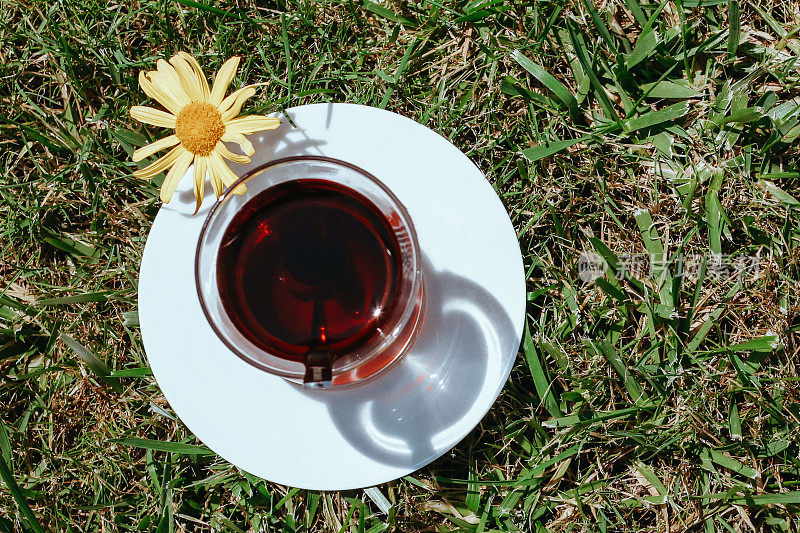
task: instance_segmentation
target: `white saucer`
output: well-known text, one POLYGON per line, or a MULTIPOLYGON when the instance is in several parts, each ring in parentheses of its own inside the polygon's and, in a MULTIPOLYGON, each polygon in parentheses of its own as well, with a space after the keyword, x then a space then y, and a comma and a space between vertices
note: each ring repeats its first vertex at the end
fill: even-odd
POLYGON ((144 345, 155 378, 175 412, 195 435, 219 455, 244 470, 274 482, 307 489, 342 490, 377 485, 405 475, 433 461, 454 446, 476 426, 498 396, 507 379, 516 356, 524 324, 525 288, 522 258, 514 230, 503 205, 478 168, 450 142, 417 122, 381 109, 349 104, 316 104, 287 110, 296 128, 286 121, 279 129, 250 136, 257 151, 250 165, 233 168, 238 173, 272 159, 303 154, 324 155, 353 163, 382 180, 406 206, 416 226, 423 257, 428 302, 420 339, 398 366, 365 385, 342 391, 308 391, 248 365, 226 348, 205 320, 196 293, 193 271, 195 247, 205 217, 214 200, 209 186, 201 211, 195 216, 192 180, 185 177, 171 203, 162 207, 155 219, 144 250, 139 283, 139 315, 144 345))

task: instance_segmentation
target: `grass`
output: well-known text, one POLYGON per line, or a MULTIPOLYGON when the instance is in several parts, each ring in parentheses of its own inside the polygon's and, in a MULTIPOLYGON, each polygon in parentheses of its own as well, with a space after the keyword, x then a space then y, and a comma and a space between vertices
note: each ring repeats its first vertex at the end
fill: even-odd
POLYGON ((505 2, 229 1, 154 0, 122 2, 1 0, 0 5, 0 280, 0 530, 17 531, 510 531, 798 531, 800 506, 799 272, 800 13, 793 3, 692 0, 642 3, 638 0, 505 2), (490 413, 464 441, 430 466, 378 489, 392 503, 387 515, 364 491, 319 493, 278 486, 247 475, 209 452, 175 418, 150 373, 141 343, 136 310, 137 275, 147 231, 159 207, 156 186, 132 178, 129 153, 158 133, 133 124, 126 110, 145 101, 135 76, 178 50, 189 50, 211 69, 235 53, 245 57, 238 81, 267 83, 251 110, 262 113, 314 102, 345 101, 384 107, 424 123, 457 144, 481 168, 502 198, 518 230, 528 276, 527 333, 510 380, 490 413), (584 282, 580 253, 590 251, 603 277, 584 282), (734 265, 758 265, 737 275, 734 265))

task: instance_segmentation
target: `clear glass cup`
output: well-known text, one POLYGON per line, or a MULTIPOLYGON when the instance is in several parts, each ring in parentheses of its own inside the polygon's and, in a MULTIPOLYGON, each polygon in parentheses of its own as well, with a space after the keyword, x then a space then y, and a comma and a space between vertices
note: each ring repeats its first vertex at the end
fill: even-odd
POLYGON ((195 261, 195 280, 201 307, 211 327, 224 344, 243 360, 260 369, 312 388, 333 388, 356 384, 385 370, 401 359, 413 343, 420 328, 424 306, 424 285, 421 267, 422 259, 413 223, 406 209, 389 189, 376 178, 358 167, 335 159, 317 156, 298 156, 271 161, 248 172, 222 194, 206 218, 197 245, 195 261), (300 179, 313 179, 331 181, 357 192, 378 208, 396 236, 400 252, 400 279, 395 289, 394 304, 375 335, 368 342, 333 358, 323 353, 309 353, 301 363, 269 352, 250 341, 229 316, 221 300, 217 265, 219 250, 226 230, 236 214, 253 198, 267 189, 286 182, 300 179), (232 189, 241 184, 246 185, 248 191, 241 195, 233 194, 232 189))

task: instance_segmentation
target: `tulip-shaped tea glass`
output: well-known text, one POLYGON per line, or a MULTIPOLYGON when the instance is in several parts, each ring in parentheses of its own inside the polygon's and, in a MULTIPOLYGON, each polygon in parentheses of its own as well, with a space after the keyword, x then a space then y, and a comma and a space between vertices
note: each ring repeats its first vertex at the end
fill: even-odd
POLYGON ((356 166, 327 157, 301 156, 271 161, 245 174, 220 197, 210 211, 201 232, 195 258, 196 286, 203 311, 215 333, 241 359, 263 370, 309 387, 325 388, 356 384, 387 368, 402 357, 416 339, 424 306, 424 293, 419 245, 410 215, 392 192, 379 180, 356 166), (232 193, 245 187, 244 194, 232 193))

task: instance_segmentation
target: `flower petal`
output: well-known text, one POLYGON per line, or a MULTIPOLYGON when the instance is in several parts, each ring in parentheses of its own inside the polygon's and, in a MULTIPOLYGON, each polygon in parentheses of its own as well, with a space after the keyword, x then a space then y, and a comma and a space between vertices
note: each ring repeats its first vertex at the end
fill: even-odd
POLYGON ((243 134, 239 133, 226 131, 221 138, 222 141, 227 142, 232 142, 238 144, 244 153, 248 156, 252 156, 255 152, 254 148, 252 144, 243 134))
POLYGON ((163 202, 167 203, 170 201, 177 186, 186 173, 194 158, 194 154, 185 149, 177 158, 174 164, 167 174, 160 191, 160 197, 163 202))
POLYGON ((215 106, 219 106, 223 99, 226 91, 235 74, 240 62, 240 57, 234 56, 227 60, 222 66, 215 77, 210 98, 210 103, 215 106))
POLYGON ((181 78, 173 66, 163 59, 159 59, 157 63, 157 72, 150 72, 150 77, 155 83, 157 78, 161 83, 157 82, 160 87, 172 97, 174 101, 178 103, 182 106, 188 105, 191 101, 183 87, 181 78))
POLYGON ((166 92, 159 87, 150 79, 149 75, 152 74, 141 71, 139 75, 139 84, 143 91, 151 98, 157 101, 171 112, 176 115, 179 113, 182 106, 177 102, 166 92))
POLYGON ((182 86, 188 97, 192 101, 198 101, 202 98, 202 94, 199 81, 189 63, 179 55, 175 55, 169 61, 175 68, 181 82, 182 86))
POLYGON ((194 190, 196 201, 196 206, 195 215, 202 204, 207 170, 207 164, 208 158, 204 156, 195 156, 194 181, 194 190))
MULTIPOLYGON (((220 155, 216 151, 212 151, 209 157, 209 163, 212 171, 225 186, 229 186, 238 180, 238 176, 235 175, 226 164, 220 155)), ((243 194, 247 190, 244 184, 241 184, 231 191, 235 194, 243 194)))
POLYGON ((246 100, 254 95, 256 91, 254 85, 248 85, 232 93, 217 107, 221 114, 223 122, 235 118, 240 112, 242 107, 246 100))
POLYGON ((210 97, 210 90, 206 79, 202 69, 196 59, 187 53, 182 51, 177 54, 186 61, 194 72, 198 82, 200 91, 200 97, 201 101, 208 102, 210 97))
POLYGON ((133 152, 132 159, 135 163, 146 158, 163 149, 168 148, 177 144, 180 142, 176 135, 170 135, 147 145, 136 150, 133 152))
POLYGON ((148 179, 154 177, 169 167, 173 165, 179 155, 187 151, 180 145, 178 145, 165 155, 153 163, 142 169, 137 170, 133 172, 134 176, 144 179, 148 179))
POLYGON ((232 161, 237 163, 244 164, 249 163, 251 159, 245 155, 236 154, 232 153, 222 141, 219 141, 214 149, 217 151, 225 158, 232 161))
POLYGON ((161 72, 151 72, 147 74, 147 79, 165 95, 169 97, 174 103, 178 110, 178 115, 182 108, 191 101, 185 95, 182 87, 175 88, 176 81, 168 78, 161 72))
POLYGON ((176 120, 177 117, 173 114, 165 112, 161 110, 146 106, 133 106, 130 110, 131 117, 140 122, 157 126, 171 128, 175 128, 176 120))
POLYGON ((248 134, 258 131, 275 129, 281 124, 278 118, 259 115, 250 115, 233 119, 225 123, 226 131, 248 134))
POLYGON ((210 175, 212 187, 217 197, 221 196, 224 191, 225 187, 221 176, 224 170, 220 169, 218 161, 222 159, 216 159, 209 155, 208 160, 208 167, 210 175))
POLYGON ((215 172, 213 167, 209 159, 207 163, 208 167, 211 184, 215 194, 218 197, 223 193, 225 188, 223 183, 217 172, 215 172))

